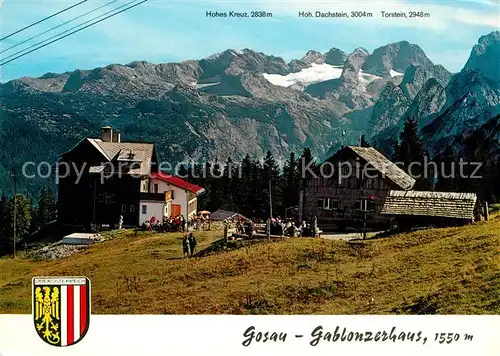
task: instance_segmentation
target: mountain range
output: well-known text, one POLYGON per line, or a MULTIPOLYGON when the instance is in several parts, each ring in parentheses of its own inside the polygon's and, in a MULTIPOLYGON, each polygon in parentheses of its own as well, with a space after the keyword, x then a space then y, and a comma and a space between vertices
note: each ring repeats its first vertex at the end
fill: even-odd
MULTIPOLYGON (((162 160, 170 161, 212 159, 240 159, 247 154, 257 158, 269 150, 277 157, 286 157, 291 151, 299 153, 307 146, 321 159, 336 151, 343 144, 356 144, 362 133, 384 151, 389 151, 407 116, 417 119, 429 152, 439 152, 449 145, 459 146, 470 136, 482 130, 499 127, 490 122, 500 111, 500 31, 495 31, 479 38, 462 70, 454 75, 440 65, 433 63, 419 46, 403 41, 382 46, 369 53, 365 48, 357 48, 351 54, 334 47, 325 53, 310 50, 301 58, 287 62, 279 57, 245 49, 240 51, 230 49, 200 60, 155 64, 139 60, 126 65, 115 64, 90 70, 78 70, 60 74, 48 73, 38 78, 20 78, 0 85, 0 190, 10 192, 9 169, 20 166, 27 161, 56 161, 59 154, 68 150, 84 137, 98 137, 100 126, 107 125, 120 129, 124 140, 156 142, 162 160)), ((32 179, 23 183, 28 192, 41 183, 32 179)))

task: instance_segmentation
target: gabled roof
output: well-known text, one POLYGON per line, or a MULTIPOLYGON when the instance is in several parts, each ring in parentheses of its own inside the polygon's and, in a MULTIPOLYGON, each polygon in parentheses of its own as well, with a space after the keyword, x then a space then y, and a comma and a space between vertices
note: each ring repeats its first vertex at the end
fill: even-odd
POLYGON ((372 147, 367 147, 347 146, 346 149, 349 149, 368 163, 381 173, 384 178, 387 178, 404 190, 412 189, 415 183, 415 179, 410 176, 381 153, 372 147))
POLYGON ((114 142, 105 142, 100 139, 88 139, 92 144, 97 149, 110 161, 117 160, 123 160, 123 156, 132 153, 135 158, 130 161, 140 163, 140 168, 137 164, 133 165, 128 174, 135 175, 147 175, 150 173, 151 163, 154 152, 154 145, 147 143, 114 142))
POLYGON ((204 188, 192 183, 191 183, 176 176, 171 175, 161 172, 153 173, 152 176, 153 179, 158 179, 180 188, 187 190, 198 195, 204 193, 204 188))
POLYGON ((390 190, 384 203, 381 213, 388 215, 401 215, 430 216, 463 219, 472 219, 474 216, 474 211, 477 198, 476 194, 472 193, 432 192, 434 191, 400 191, 390 190))

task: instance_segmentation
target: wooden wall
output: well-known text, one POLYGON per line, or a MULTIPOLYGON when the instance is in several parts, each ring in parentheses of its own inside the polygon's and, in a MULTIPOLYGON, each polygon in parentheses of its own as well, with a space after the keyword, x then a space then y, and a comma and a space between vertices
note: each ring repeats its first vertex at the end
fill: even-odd
MULTIPOLYGON (((390 218, 380 215, 385 198, 389 190, 398 188, 393 182, 378 175, 374 178, 375 174, 373 170, 364 175, 361 168, 359 174, 354 170, 348 178, 342 178, 350 175, 345 167, 340 178, 338 174, 333 174, 330 178, 331 172, 326 171, 327 177, 310 178, 303 181, 303 219, 306 220, 317 217, 319 227, 324 230, 334 230, 348 227, 358 229, 363 229, 364 213, 359 210, 359 200, 366 199, 370 201, 371 210, 367 215, 368 227, 379 228, 386 227, 390 222, 390 218), (323 198, 330 198, 338 201, 338 206, 330 210, 325 210, 318 207, 318 200, 323 198)), ((345 160, 353 167, 360 162, 351 157, 345 160)), ((334 167, 338 168, 338 163, 334 163, 334 167)))

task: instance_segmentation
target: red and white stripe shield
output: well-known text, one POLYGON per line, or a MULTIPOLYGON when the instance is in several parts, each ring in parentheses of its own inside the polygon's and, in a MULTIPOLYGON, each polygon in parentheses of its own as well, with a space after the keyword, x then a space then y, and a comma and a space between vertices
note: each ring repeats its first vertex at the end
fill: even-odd
POLYGON ((90 307, 90 282, 88 278, 84 277, 37 277, 33 279, 33 312, 35 323, 35 327, 40 337, 49 344, 56 346, 68 346, 73 345, 80 341, 85 335, 89 327, 90 307))

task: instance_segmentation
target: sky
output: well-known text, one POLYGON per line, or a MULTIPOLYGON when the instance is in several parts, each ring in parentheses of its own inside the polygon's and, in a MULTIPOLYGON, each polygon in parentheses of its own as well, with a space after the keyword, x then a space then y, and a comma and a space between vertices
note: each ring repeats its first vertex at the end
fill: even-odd
MULTIPOLYGON (((449 71, 456 72, 462 68, 479 37, 500 28, 500 0, 474 0, 466 1, 432 0, 409 1, 399 0, 332 1, 226 0, 211 1, 149 0, 143 4, 0 67, 0 82, 26 76, 38 77, 48 72, 60 73, 77 69, 90 69, 115 63, 126 64, 136 60, 143 60, 155 63, 174 62, 190 59, 200 59, 229 48, 238 50, 248 48, 287 59, 301 58, 309 49, 325 52, 334 47, 349 53, 359 46, 371 51, 386 44, 405 40, 420 46, 435 64, 443 64, 449 71), (364 11, 373 13, 373 17, 360 19, 348 18, 298 18, 298 11, 346 11, 364 11), (249 12, 256 10, 272 13, 272 17, 258 18, 206 18, 206 11, 233 12, 249 12), (430 14, 430 18, 381 18, 380 11, 395 12, 423 11, 430 14)), ((58 28, 13 49, 8 48, 17 44, 107 3, 113 0, 88 0, 83 4, 19 33, 0 42, 0 57, 3 62, 16 52, 107 12, 133 0, 117 0, 97 11, 58 28)), ((4 36, 83 0, 0 0, 0 33, 4 36)))

